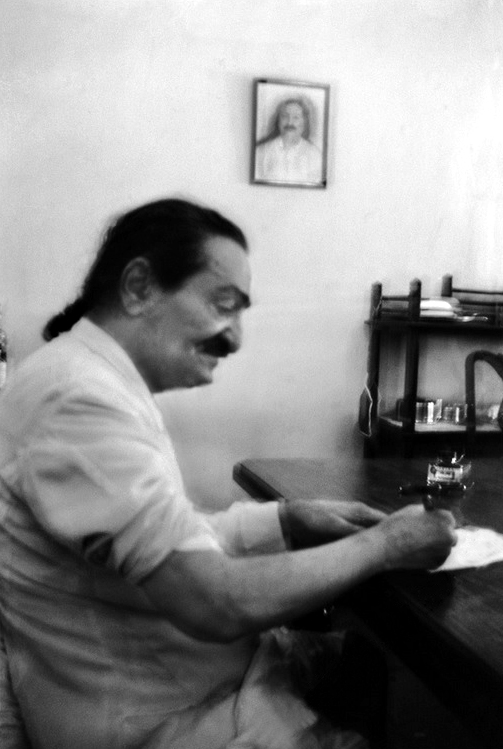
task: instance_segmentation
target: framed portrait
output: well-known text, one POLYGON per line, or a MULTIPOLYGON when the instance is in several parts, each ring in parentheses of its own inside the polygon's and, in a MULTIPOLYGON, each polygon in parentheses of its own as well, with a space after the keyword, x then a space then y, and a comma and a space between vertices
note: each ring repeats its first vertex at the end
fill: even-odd
POLYGON ((327 184, 327 161, 329 85, 270 79, 255 79, 253 83, 253 113, 251 175, 251 183, 281 186, 294 186, 310 188, 325 188, 327 184))

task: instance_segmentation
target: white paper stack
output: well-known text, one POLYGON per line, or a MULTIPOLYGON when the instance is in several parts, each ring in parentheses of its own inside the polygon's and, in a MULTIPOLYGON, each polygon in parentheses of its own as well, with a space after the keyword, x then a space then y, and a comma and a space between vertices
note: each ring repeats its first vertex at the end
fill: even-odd
POLYGON ((456 318, 462 314, 461 305, 458 299, 449 297, 439 297, 420 300, 420 317, 423 318, 431 317, 436 318, 456 318))
POLYGON ((503 535, 489 528, 467 526, 456 531, 458 539, 449 556, 441 566, 431 571, 436 572, 484 566, 503 561, 503 535))

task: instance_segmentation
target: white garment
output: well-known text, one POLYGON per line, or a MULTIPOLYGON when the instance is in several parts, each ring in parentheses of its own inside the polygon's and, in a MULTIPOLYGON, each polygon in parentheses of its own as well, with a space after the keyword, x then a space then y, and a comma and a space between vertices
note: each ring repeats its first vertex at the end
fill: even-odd
POLYGON ((314 144, 303 138, 297 144, 285 146, 281 137, 277 137, 258 146, 256 150, 256 178, 261 179, 266 179, 274 181, 297 183, 308 183, 319 184, 322 179, 322 160, 320 151, 314 144))
MULTIPOLYGON (((199 642, 180 631, 154 609, 137 584, 174 549, 221 549, 220 542, 232 553, 284 549, 276 504, 242 503, 208 521, 187 499, 173 449, 154 399, 124 350, 108 334, 84 319, 73 330, 41 348, 21 365, 0 401, 0 625, 3 629, 13 691, 18 701, 33 749, 223 749, 249 730, 246 706, 246 676, 250 663, 257 660, 259 638, 250 635, 229 644, 199 642)), ((290 740, 298 716, 303 726, 316 719, 308 709, 300 713, 292 696, 293 711, 288 715, 288 730, 281 749, 295 749, 290 740)), ((274 701, 266 699, 260 703, 261 724, 268 725, 274 701)), ((257 738, 253 749, 271 749, 257 738)))
MULTIPOLYGON (((221 549, 214 531, 187 499, 171 443, 154 400, 125 351, 102 330, 83 319, 72 332, 43 347, 22 364, 0 401, 0 475, 8 488, 2 492, 0 508, 0 603, 13 685, 34 747, 47 748, 135 747, 170 714, 236 693, 257 645, 256 637, 243 638, 229 645, 203 643, 188 637, 155 612, 137 584, 174 549, 221 549)), ((250 504, 254 516, 261 515, 263 525, 255 524, 259 545, 276 539, 277 548, 284 550, 276 508, 250 504)), ((234 534, 227 532, 231 543, 253 545, 253 530, 240 521, 248 503, 235 513, 234 534)), ((233 720, 230 712, 225 729, 233 734, 233 720)))

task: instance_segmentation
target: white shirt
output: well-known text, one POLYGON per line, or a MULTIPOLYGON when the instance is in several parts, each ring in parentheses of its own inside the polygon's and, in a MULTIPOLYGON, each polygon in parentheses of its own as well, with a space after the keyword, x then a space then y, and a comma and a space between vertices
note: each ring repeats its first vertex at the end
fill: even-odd
POLYGON ((246 637, 230 644, 203 643, 190 638, 153 609, 137 584, 174 549, 227 549, 235 553, 284 550, 276 504, 241 503, 209 521, 188 501, 171 443, 154 400, 126 352, 101 329, 84 319, 70 332, 45 345, 22 364, 0 400, 0 612, 13 687, 34 749, 129 749, 135 747, 209 749, 225 746, 241 731, 236 713, 242 682, 259 643, 256 637, 246 637))
POLYGON ((266 179, 274 181, 282 181, 295 183, 302 182, 317 184, 322 181, 322 160, 320 151, 314 144, 303 138, 296 144, 285 146, 282 138, 278 137, 258 146, 256 150, 256 178, 261 179, 266 179))

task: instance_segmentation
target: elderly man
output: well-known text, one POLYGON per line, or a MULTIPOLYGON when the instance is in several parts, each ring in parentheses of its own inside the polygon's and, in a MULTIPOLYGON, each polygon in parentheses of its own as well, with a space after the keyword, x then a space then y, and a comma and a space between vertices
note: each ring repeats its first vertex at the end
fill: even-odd
POLYGON ((19 711, 33 749, 137 749, 274 749, 319 747, 316 716, 291 689, 269 629, 333 600, 350 587, 385 569, 433 567, 443 561, 455 540, 452 515, 443 511, 426 513, 413 506, 388 517, 363 505, 341 501, 299 501, 291 505, 240 503, 208 519, 187 498, 172 444, 152 395, 167 389, 191 387, 210 383, 219 358, 238 350, 241 342, 241 313, 250 303, 250 274, 245 237, 237 227, 214 211, 180 200, 162 200, 126 213, 110 228, 78 298, 46 325, 45 336, 49 341, 20 365, 1 399, 0 618, 5 640, 2 686, 13 704, 7 722, 19 711), (296 546, 312 537, 315 547, 291 552, 284 543, 287 529, 296 546))
POLYGON ((256 150, 256 178, 279 182, 318 184, 322 181, 322 156, 320 150, 310 139, 310 119, 308 106, 302 98, 292 98, 284 101, 280 104, 275 118, 273 132, 258 142, 256 150))

